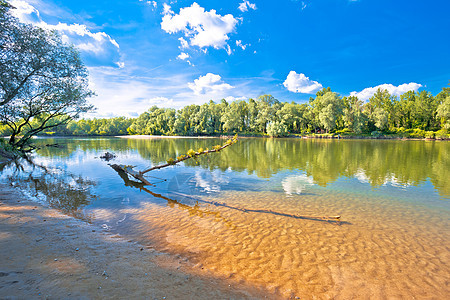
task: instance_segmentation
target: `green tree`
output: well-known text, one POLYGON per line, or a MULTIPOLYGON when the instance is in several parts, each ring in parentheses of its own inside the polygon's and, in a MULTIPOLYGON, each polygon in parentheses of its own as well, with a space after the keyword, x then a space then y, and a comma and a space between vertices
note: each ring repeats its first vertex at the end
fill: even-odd
POLYGON ((450 131, 450 88, 443 88, 443 90, 437 97, 440 101, 441 102, 437 108, 437 112, 436 116, 439 121, 440 121, 441 127, 443 129, 447 131, 450 131))
POLYGON ((59 35, 55 32, 42 29, 20 23, 17 19, 4 12, 1 23, 0 46, 0 121, 11 129, 9 143, 20 150, 26 150, 31 137, 47 129, 64 124, 93 109, 92 105, 88 104, 87 98, 93 95, 88 86, 88 74, 77 50, 71 45, 63 43, 59 35))
POLYGON ((352 131, 359 134, 363 132, 365 128, 367 120, 367 116, 363 113, 363 102, 354 96, 351 96, 347 98, 344 97, 344 101, 346 106, 343 110, 343 120, 346 127, 352 131))
POLYGON ((315 120, 315 124, 324 129, 328 132, 335 129, 338 118, 342 116, 343 106, 343 102, 337 93, 332 92, 329 88, 318 92, 316 99, 313 100, 311 104, 314 115, 315 120))
POLYGON ((288 135, 288 129, 286 125, 282 122, 276 121, 272 122, 269 122, 267 125, 267 134, 271 137, 279 137, 288 135))
POLYGON ((369 100, 369 101, 366 105, 365 111, 368 115, 369 119, 378 129, 383 130, 387 130, 395 127, 395 114, 394 109, 396 101, 396 96, 391 96, 388 90, 378 89, 375 93, 369 100))
POLYGON ((257 132, 266 133, 266 127, 269 122, 277 120, 275 114, 277 110, 281 106, 280 102, 271 95, 263 95, 258 98, 257 105, 257 109, 258 113, 255 121, 256 125, 257 132))

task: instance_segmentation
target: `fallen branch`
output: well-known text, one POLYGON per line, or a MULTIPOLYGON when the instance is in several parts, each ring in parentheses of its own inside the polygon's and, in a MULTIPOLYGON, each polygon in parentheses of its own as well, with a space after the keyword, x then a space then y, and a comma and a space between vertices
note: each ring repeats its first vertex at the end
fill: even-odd
POLYGON ((214 149, 208 149, 204 150, 201 148, 196 151, 191 149, 184 155, 179 156, 175 159, 171 158, 165 164, 154 166, 148 169, 141 171, 137 171, 133 170, 134 166, 118 165, 112 165, 112 167, 116 169, 118 168, 147 185, 153 185, 145 179, 143 175, 151 171, 171 166, 175 165, 181 162, 192 158, 196 159, 198 156, 212 153, 220 151, 228 147, 237 142, 237 135, 231 139, 227 140, 227 141, 223 146, 217 145, 212 148, 214 149))

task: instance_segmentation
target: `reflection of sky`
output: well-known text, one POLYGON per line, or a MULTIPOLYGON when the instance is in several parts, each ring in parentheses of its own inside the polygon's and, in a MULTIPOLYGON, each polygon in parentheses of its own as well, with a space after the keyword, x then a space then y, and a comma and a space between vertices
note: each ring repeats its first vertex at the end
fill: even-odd
MULTIPOLYGON (((441 199, 431 183, 427 181, 417 186, 408 183, 404 183, 394 176, 390 175, 380 179, 380 186, 373 187, 369 174, 361 169, 351 178, 341 177, 325 186, 314 185, 314 176, 308 175, 302 170, 282 170, 268 178, 260 178, 255 172, 241 171, 235 171, 231 168, 210 170, 199 165, 187 166, 182 163, 178 165, 149 172, 147 179, 156 185, 147 188, 152 192, 161 195, 188 205, 194 205, 197 200, 205 197, 212 198, 216 201, 221 201, 221 196, 228 191, 238 192, 242 196, 240 200, 245 201, 246 193, 257 192, 280 193, 280 201, 284 201, 287 195, 291 200, 304 199, 301 197, 315 196, 319 197, 336 192, 350 193, 354 195, 360 195, 362 199, 382 198, 420 204, 426 202, 430 205, 443 206, 437 201, 441 199)), ((67 172, 75 176, 79 176, 97 182, 91 189, 91 193, 96 196, 95 200, 84 208, 85 212, 93 216, 93 220, 114 228, 120 224, 129 222, 123 211, 138 211, 143 204, 148 203, 160 206, 165 206, 169 203, 165 199, 156 197, 135 187, 125 186, 123 181, 109 165, 110 163, 130 165, 136 166, 134 170, 143 170, 153 165, 149 159, 143 159, 137 150, 125 147, 121 150, 113 151, 108 147, 109 140, 102 140, 102 146, 97 146, 95 150, 85 144, 86 151, 70 143, 71 149, 76 149, 70 156, 62 157, 55 155, 51 157, 43 157, 35 154, 35 162, 54 168, 60 168, 59 172, 67 172), (107 151, 116 153, 118 158, 109 162, 103 161, 99 157, 107 151)), ((6 168, 0 175, 3 180, 11 171, 6 168)), ((219 155, 210 159, 220 159, 219 155)), ((75 141, 81 144, 86 140, 75 141)))
POLYGON ((313 179, 305 174, 300 174, 302 175, 291 175, 287 177, 282 180, 282 186, 284 190, 284 192, 288 195, 296 194, 300 194, 305 191, 308 187, 313 185, 314 183, 313 179))
POLYGON ((212 172, 201 169, 202 170, 196 170, 195 173, 194 179, 196 187, 200 187, 204 191, 207 193, 216 192, 221 192, 221 185, 226 185, 229 183, 229 179, 227 177, 224 173, 217 169, 212 171, 212 172))
MULTIPOLYGON (((408 182, 402 182, 392 174, 388 176, 385 176, 381 181, 383 186, 388 185, 390 185, 399 188, 406 188, 412 186, 412 184, 408 182)), ((370 179, 363 170, 358 170, 358 171, 354 176, 359 182, 364 183, 371 183, 370 179)))

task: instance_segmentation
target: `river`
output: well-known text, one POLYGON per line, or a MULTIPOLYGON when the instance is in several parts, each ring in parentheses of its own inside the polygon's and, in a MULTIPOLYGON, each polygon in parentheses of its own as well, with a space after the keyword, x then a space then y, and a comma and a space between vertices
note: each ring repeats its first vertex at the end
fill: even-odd
POLYGON ((29 195, 69 214, 159 250, 184 256, 207 274, 266 288, 285 297, 346 299, 353 298, 447 298, 450 294, 449 277, 450 269, 450 143, 445 141, 278 139, 245 138, 221 152, 149 173, 148 179, 154 186, 143 186, 119 175, 109 164, 134 165, 136 170, 142 170, 194 149, 212 147, 225 141, 220 139, 180 138, 129 139, 115 138, 50 138, 36 140, 41 145, 58 144, 58 147, 44 147, 33 155, 33 163, 11 164, 2 168, 1 179, 20 188, 29 195), (99 158, 107 151, 115 153, 118 157, 108 162, 99 158), (321 219, 328 216, 341 216, 341 221, 321 219))

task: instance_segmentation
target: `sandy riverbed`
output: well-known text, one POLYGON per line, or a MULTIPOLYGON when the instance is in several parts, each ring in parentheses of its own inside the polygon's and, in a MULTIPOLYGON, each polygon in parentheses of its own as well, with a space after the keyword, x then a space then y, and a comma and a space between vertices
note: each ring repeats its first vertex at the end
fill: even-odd
POLYGON ((144 247, 79 220, 67 216, 55 210, 38 204, 25 198, 18 190, 6 185, 0 185, 0 299, 121 299, 125 298, 138 299, 247 299, 278 298, 263 291, 247 286, 229 282, 206 273, 196 271, 185 258, 161 253, 149 247, 144 247))

